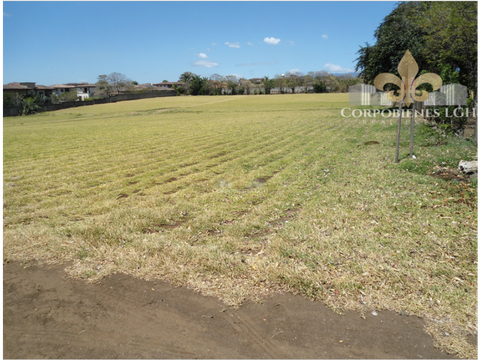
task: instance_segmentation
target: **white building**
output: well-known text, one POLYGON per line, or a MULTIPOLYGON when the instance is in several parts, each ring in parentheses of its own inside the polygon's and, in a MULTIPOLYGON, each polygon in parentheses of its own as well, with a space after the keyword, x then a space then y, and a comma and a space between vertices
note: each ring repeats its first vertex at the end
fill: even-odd
POLYGON ((71 86, 74 88, 73 89, 77 91, 77 96, 78 94, 79 100, 83 100, 86 98, 92 97, 96 90, 96 86, 95 84, 81 83, 69 83, 65 85, 71 86))

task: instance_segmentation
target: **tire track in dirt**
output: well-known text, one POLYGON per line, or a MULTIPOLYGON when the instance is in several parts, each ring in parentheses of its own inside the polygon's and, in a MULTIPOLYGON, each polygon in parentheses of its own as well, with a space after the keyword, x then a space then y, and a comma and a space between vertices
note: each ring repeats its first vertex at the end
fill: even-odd
POLYGON ((276 347, 266 336, 261 336, 259 332, 260 330, 254 323, 248 315, 243 313, 240 309, 239 311, 230 314, 226 318, 232 327, 239 333, 245 336, 262 351, 270 358, 276 359, 288 357, 293 357, 292 354, 288 354, 282 353, 276 351, 276 347))

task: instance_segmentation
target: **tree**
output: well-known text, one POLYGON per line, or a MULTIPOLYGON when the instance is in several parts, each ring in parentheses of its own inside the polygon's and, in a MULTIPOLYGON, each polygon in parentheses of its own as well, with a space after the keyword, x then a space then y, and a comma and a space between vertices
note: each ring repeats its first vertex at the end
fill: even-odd
POLYGON ((37 105, 42 106, 51 103, 51 99, 43 94, 39 94, 35 97, 35 101, 37 105))
POLYGON ((39 108, 38 104, 36 102, 36 98, 27 97, 22 100, 22 108, 23 106, 22 113, 23 115, 27 115, 35 113, 39 108))
POLYGON ((138 85, 138 82, 136 81, 132 81, 132 85, 138 85))
POLYGON ((8 93, 4 92, 3 95, 3 107, 9 107, 14 106, 13 102, 14 94, 12 93, 8 93))
POLYGON ((308 74, 312 76, 315 79, 319 81, 323 81, 330 78, 330 74, 326 71, 322 70, 321 71, 309 72, 308 74))
POLYGON ((287 79, 282 75, 276 74, 274 78, 274 80, 275 86, 279 87, 280 93, 284 94, 285 93, 286 93, 288 88, 287 79))
POLYGON ((446 68, 451 68, 452 75, 458 68, 458 81, 472 91, 477 95, 477 61, 478 57, 477 48, 477 2, 471 2, 463 1, 459 2, 433 2, 421 5, 425 16, 417 16, 416 20, 420 27, 425 33, 425 42, 423 50, 423 54, 431 70, 443 71, 445 75, 446 68))
POLYGON ((103 97, 111 97, 114 93, 118 94, 122 91, 133 91, 134 82, 126 77, 126 75, 116 72, 114 72, 108 75, 98 75, 96 86, 98 94, 103 97))
POLYGON ((274 80, 268 78, 270 77, 266 76, 261 80, 263 81, 263 85, 265 90, 265 94, 270 94, 271 89, 275 86, 274 80))
POLYGON ((224 77, 218 74, 214 74, 210 76, 209 82, 210 86, 212 89, 212 94, 217 95, 221 95, 222 89, 224 87, 224 83, 225 81, 224 77))
POLYGON ((15 93, 12 99, 13 106, 21 106, 23 101, 24 95, 18 94, 20 93, 15 93))
POLYGON ((313 87, 314 87, 314 92, 317 93, 325 93, 326 91, 326 86, 324 82, 319 82, 315 83, 313 87))
POLYGON ((97 90, 95 95, 97 96, 104 97, 109 97, 112 95, 113 91, 111 84, 109 83, 107 75, 99 75, 97 79, 96 88, 97 90))
POLYGON ((416 19, 420 17, 425 16, 426 8, 421 2, 402 2, 386 17, 376 30, 374 35, 377 41, 375 45, 371 45, 366 43, 364 47, 360 46, 357 60, 356 69, 368 84, 373 84, 375 77, 381 73, 390 73, 398 75, 397 68, 406 51, 410 50, 420 69, 426 69, 426 63, 423 51, 426 39, 425 38, 426 32, 420 25, 416 19))
POLYGON ((240 85, 243 89, 244 87, 244 94, 248 95, 250 94, 250 90, 253 86, 252 82, 249 80, 245 79, 241 79, 240 81, 240 85))
POLYGON ((58 96, 58 100, 60 103, 65 102, 77 101, 78 99, 77 91, 74 89, 70 91, 67 91, 64 93, 58 96))
POLYGON ((130 85, 132 81, 126 77, 126 75, 120 73, 114 72, 109 75, 108 75, 106 79, 116 93, 119 94, 121 90, 130 85))
POLYGON ((225 78, 227 84, 227 88, 231 90, 231 95, 235 95, 236 94, 236 90, 238 86, 239 81, 237 77, 234 75, 227 75, 225 78))
POLYGON ((304 92, 308 92, 308 87, 313 86, 314 82, 314 79, 310 73, 309 73, 303 77, 303 82, 306 88, 306 91, 304 92))
POLYGON ((186 90, 185 87, 181 86, 182 85, 173 84, 172 89, 176 90, 176 92, 177 96, 185 94, 186 90))
MULTIPOLYGON (((384 72, 397 74, 397 67, 406 50, 410 50, 418 65, 420 71, 429 72, 440 74, 443 80, 451 83, 457 81, 468 88, 473 95, 469 106, 477 109, 478 97, 477 89, 478 75, 477 33, 478 11, 476 2, 459 1, 461 2, 402 2, 386 17, 375 33, 377 41, 375 45, 367 44, 358 51, 356 71, 360 70, 360 74, 367 83, 372 83, 375 77, 384 72)), ((391 90, 398 89, 398 86, 389 84, 391 90)), ((428 85, 421 85, 422 90, 428 89, 428 85)))
POLYGON ((187 94, 189 91, 190 84, 193 79, 195 75, 195 74, 192 73, 187 71, 180 75, 179 82, 184 82, 186 89, 187 94))
POLYGON ((198 75, 194 75, 191 81, 190 86, 190 90, 189 90, 191 95, 207 95, 209 94, 208 83, 208 79, 207 77, 203 77, 203 78, 198 75))

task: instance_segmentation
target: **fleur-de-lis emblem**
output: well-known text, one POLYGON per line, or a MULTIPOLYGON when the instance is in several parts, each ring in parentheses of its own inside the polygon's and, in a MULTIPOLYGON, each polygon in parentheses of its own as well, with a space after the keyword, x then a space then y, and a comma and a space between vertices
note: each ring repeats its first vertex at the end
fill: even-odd
POLYGON ((436 74, 432 73, 423 74, 416 79, 415 78, 418 72, 418 65, 408 49, 398 65, 398 71, 401 77, 401 79, 394 75, 387 73, 383 73, 377 76, 374 80, 374 86, 382 92, 385 84, 390 83, 397 85, 400 89, 400 95, 395 96, 395 91, 389 91, 387 95, 388 99, 395 102, 399 102, 403 100, 405 105, 408 106, 415 101, 423 102, 429 98, 429 95, 427 91, 416 90, 416 88, 422 84, 427 83, 431 84, 434 90, 439 89, 442 85, 442 78, 436 74))

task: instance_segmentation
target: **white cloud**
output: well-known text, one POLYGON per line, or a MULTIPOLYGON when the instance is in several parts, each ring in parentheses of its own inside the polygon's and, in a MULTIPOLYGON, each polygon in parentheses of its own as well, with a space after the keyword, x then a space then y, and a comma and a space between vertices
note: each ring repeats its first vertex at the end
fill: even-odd
POLYGON ((279 39, 273 38, 275 37, 269 37, 271 38, 266 37, 264 40, 265 43, 273 45, 277 45, 281 40, 279 39))
POLYGON ((289 72, 293 74, 300 73, 300 69, 297 68, 289 70, 289 72))
POLYGON ((291 45, 294 46, 295 46, 295 45, 294 41, 290 41, 291 45))
POLYGON ((4 11, 3 13, 3 17, 8 17, 12 16, 12 15, 4 11))
POLYGON ((217 45, 217 43, 213 43, 210 45, 215 46, 217 45))
POLYGON ((240 48, 240 45, 237 43, 239 42, 235 43, 226 42, 225 44, 232 48, 240 48))
POLYGON ((323 37, 321 38, 328 39, 328 35, 325 34, 321 36, 323 37))
POLYGON ((218 64, 218 63, 206 60, 198 60, 200 61, 193 62, 192 65, 196 67, 201 67, 212 68, 217 66, 218 64))
POLYGON ((252 46, 254 45, 250 42, 247 42, 248 45, 252 46))
POLYGON ((354 71, 353 69, 345 68, 344 68, 339 65, 338 65, 327 63, 324 67, 324 69, 332 73, 353 73, 354 71))
POLYGON ((201 58, 208 58, 208 56, 207 55, 203 53, 199 53, 198 56, 201 58))

